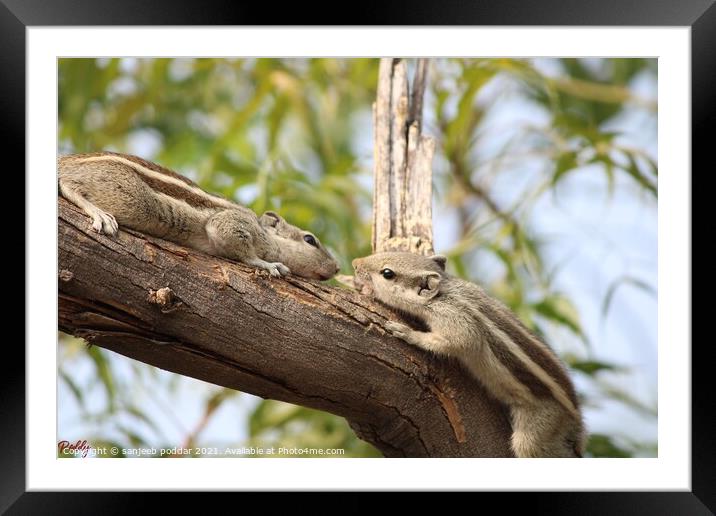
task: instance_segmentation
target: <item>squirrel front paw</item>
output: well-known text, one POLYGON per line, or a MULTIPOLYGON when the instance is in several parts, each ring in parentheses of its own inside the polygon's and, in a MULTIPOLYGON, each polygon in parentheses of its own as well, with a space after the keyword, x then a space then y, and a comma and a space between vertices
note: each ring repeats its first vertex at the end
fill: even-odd
POLYGON ((405 324, 393 321, 386 321, 385 328, 391 332, 395 336, 404 340, 408 339, 408 335, 412 332, 411 328, 406 325, 405 324))
POLYGON ((260 267, 265 270, 273 277, 278 277, 285 276, 290 274, 290 269, 283 264, 279 262, 275 262, 271 263, 266 261, 266 264, 260 267))
POLYGON ((278 271, 280 276, 286 276, 290 274, 290 269, 286 266, 283 264, 279 262, 275 262, 270 265, 276 266, 275 267, 278 271))
POLYGON ((255 259, 243 262, 249 265, 255 267, 259 270, 264 270, 268 272, 270 276, 275 277, 287 276, 291 272, 289 268, 283 264, 279 262, 268 262, 261 259, 255 259))

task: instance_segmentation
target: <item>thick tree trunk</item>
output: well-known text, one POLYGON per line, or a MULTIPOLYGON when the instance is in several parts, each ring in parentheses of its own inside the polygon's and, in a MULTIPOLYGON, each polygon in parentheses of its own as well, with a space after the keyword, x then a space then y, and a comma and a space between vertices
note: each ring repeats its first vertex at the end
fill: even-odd
POLYGON ((467 456, 476 457, 509 456, 509 422, 502 406, 491 400, 474 380, 456 364, 433 357, 385 333, 383 324, 394 315, 354 292, 298 278, 272 279, 247 267, 132 232, 122 231, 115 239, 92 232, 89 218, 64 199, 59 200, 59 329, 94 344, 157 367, 249 393, 324 410, 347 418, 360 437, 378 447, 386 456, 467 456))

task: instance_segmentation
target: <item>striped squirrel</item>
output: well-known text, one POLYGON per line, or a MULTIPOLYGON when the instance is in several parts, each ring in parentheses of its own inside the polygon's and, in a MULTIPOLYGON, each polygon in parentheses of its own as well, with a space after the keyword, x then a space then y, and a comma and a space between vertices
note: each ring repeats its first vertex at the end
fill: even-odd
POLYGON ((400 313, 423 323, 427 331, 417 331, 402 323, 390 321, 385 326, 394 335, 409 343, 439 355, 456 357, 476 377, 493 396, 509 408, 512 426, 511 447, 516 457, 582 457, 585 434, 574 387, 563 365, 551 349, 526 329, 512 312, 500 302, 491 298, 476 284, 448 275, 445 271, 446 257, 439 255, 428 257, 402 252, 385 252, 354 260, 355 276, 353 282, 357 289, 400 313))
POLYGON ((267 211, 259 218, 252 210, 220 197, 205 192, 189 179, 158 165, 135 156, 109 152, 62 156, 58 158, 59 189, 62 196, 84 210, 92 218, 92 226, 97 232, 115 236, 120 225, 154 236, 166 239, 213 255, 229 258, 266 271, 276 277, 292 273, 303 277, 324 280, 331 278, 339 269, 337 262, 314 235, 288 223, 275 212, 267 211))

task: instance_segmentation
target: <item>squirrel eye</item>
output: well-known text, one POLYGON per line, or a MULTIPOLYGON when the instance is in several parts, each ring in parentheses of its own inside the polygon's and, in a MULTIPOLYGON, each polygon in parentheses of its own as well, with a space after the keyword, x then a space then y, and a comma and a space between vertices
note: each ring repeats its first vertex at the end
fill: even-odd
POLYGON ((395 276, 395 272, 390 269, 386 268, 380 271, 380 272, 382 276, 386 279, 393 279, 395 276))
POLYGON ((311 245, 315 247, 318 247, 317 243, 315 239, 312 235, 308 234, 303 236, 304 241, 311 245))

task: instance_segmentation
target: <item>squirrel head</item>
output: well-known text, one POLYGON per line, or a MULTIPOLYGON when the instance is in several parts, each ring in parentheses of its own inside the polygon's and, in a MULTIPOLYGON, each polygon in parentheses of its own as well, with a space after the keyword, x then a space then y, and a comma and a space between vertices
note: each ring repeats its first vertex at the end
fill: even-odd
POLYGON ((269 234, 273 236, 278 246, 279 260, 290 269, 293 274, 303 277, 321 280, 327 280, 334 276, 340 268, 336 260, 331 254, 321 243, 317 237, 311 233, 288 223, 278 214, 272 211, 267 211, 259 218, 259 222, 269 234))
POLYGON ((352 263, 355 270, 354 283, 356 287, 362 294, 371 296, 383 303, 391 307, 400 309, 413 314, 427 305, 439 294, 441 281, 446 278, 445 270, 446 256, 436 255, 428 257, 408 252, 384 252, 356 259, 352 263))

